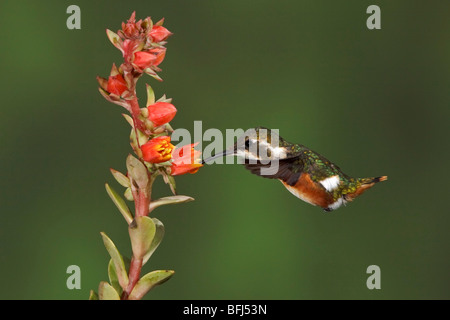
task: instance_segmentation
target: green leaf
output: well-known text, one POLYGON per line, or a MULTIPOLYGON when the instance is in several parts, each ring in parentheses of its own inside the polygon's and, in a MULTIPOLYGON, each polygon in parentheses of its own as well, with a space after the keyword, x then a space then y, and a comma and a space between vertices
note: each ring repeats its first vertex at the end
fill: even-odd
POLYGON ((124 197, 128 200, 130 201, 134 201, 134 199, 132 193, 131 188, 127 188, 124 193, 124 197))
POLYGON ((150 212, 152 211, 156 208, 163 205, 173 204, 191 202, 189 201, 194 201, 195 199, 191 197, 182 195, 177 195, 173 196, 165 197, 152 201, 150 204, 149 207, 150 212))
POLYGON ((128 176, 142 189, 146 189, 148 186, 149 181, 148 174, 148 170, 142 162, 130 154, 127 158, 126 163, 127 168, 128 172, 128 176))
POLYGON ((156 101, 159 102, 165 102, 170 103, 172 102, 172 98, 167 98, 165 94, 161 97, 161 98, 156 101))
POLYGON ((105 91, 107 91, 107 88, 108 80, 104 78, 97 76, 96 78, 101 88, 105 91))
POLYGON ((123 292, 122 288, 119 283, 118 278, 113 261, 111 258, 108 264, 108 275, 110 282, 112 286, 116 291, 119 295, 123 292))
POLYGON ((121 196, 115 191, 106 183, 105 186, 107 192, 110 197, 123 216, 127 222, 129 225, 133 219, 132 213, 121 196))
POLYGON ((116 48, 121 49, 121 40, 119 36, 114 32, 108 29, 106 30, 107 36, 108 38, 111 42, 116 48))
POLYGON ((119 74, 121 74, 123 73, 119 71, 121 70, 120 67, 118 69, 117 67, 114 62, 113 64, 110 72, 110 76, 115 76, 119 74))
POLYGON ((102 96, 107 100, 112 102, 109 94, 107 91, 100 87, 98 89, 102 96))
POLYGON ((98 294, 93 290, 90 290, 89 300, 99 300, 98 294))
POLYGON ((147 106, 151 105, 155 103, 155 95, 153 90, 151 86, 147 84, 146 83, 147 95, 147 106))
POLYGON ((156 270, 158 271, 153 271, 143 276, 136 284, 134 288, 127 299, 131 300, 139 300, 150 290, 155 286, 161 284, 170 279, 170 278, 175 272, 172 270, 156 270))
MULTIPOLYGON (((139 259, 143 260, 148 254, 151 248, 151 245, 156 233, 156 227, 154 221, 150 218, 146 216, 141 216, 135 218, 129 226, 129 233, 131 241, 132 247, 133 256, 135 259, 139 259)), ((143 265, 147 261, 143 261, 143 265)))
POLYGON ((151 76, 155 79, 159 81, 163 81, 161 77, 159 77, 159 75, 154 71, 150 68, 148 68, 144 70, 145 73, 151 76))
POLYGON ((110 168, 110 170, 112 174, 118 183, 122 185, 123 187, 128 188, 131 186, 130 182, 128 177, 122 173, 114 169, 110 168))
POLYGON ((156 218, 152 218, 156 228, 154 237, 151 243, 150 247, 148 251, 143 258, 143 264, 145 264, 149 259, 153 253, 157 248, 161 242, 163 238, 165 233, 165 229, 163 223, 159 220, 156 218))
POLYGON ((99 291, 99 299, 102 300, 120 300, 120 297, 116 290, 108 283, 104 281, 100 282, 100 283, 98 291, 99 291))
POLYGON ((123 258, 117 248, 109 237, 105 233, 101 232, 101 235, 103 239, 104 244, 113 262, 116 273, 120 285, 124 290, 127 286, 129 281, 123 258))
POLYGON ((176 195, 176 185, 175 178, 173 176, 169 175, 168 174, 168 179, 170 188, 173 194, 176 195))
POLYGON ((169 132, 174 132, 174 130, 170 124, 168 123, 166 124, 165 125, 165 129, 169 132))
POLYGON ((157 26, 162 26, 164 22, 164 18, 162 18, 162 19, 155 23, 154 25, 157 26))
POLYGON ((127 114, 122 114, 122 115, 125 119, 130 125, 132 127, 134 127, 134 122, 132 117, 127 114))

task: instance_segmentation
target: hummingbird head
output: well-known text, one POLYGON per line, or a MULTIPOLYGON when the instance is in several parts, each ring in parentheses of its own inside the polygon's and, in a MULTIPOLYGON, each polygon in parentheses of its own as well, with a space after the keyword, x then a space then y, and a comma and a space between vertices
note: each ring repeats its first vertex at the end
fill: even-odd
POLYGON ((236 143, 223 151, 207 159, 203 160, 203 163, 225 156, 237 156, 242 159, 247 160, 259 161, 263 160, 267 161, 284 159, 287 155, 287 149, 285 148, 286 142, 273 130, 268 129, 264 127, 255 127, 247 130, 242 136, 238 137, 236 143))

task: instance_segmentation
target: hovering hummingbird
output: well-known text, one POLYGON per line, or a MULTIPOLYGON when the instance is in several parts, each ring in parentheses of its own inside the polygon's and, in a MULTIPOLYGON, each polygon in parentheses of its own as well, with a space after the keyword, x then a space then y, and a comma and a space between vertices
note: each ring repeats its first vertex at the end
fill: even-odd
POLYGON ((333 211, 353 200, 378 182, 387 180, 387 176, 364 178, 354 178, 347 175, 337 166, 319 154, 300 144, 289 143, 272 130, 262 127, 246 130, 243 136, 239 137, 234 145, 223 151, 209 158, 203 160, 202 164, 224 156, 238 156, 246 168, 252 173, 267 178, 280 180, 285 187, 294 195, 300 199, 315 206, 319 206, 325 211, 333 211))

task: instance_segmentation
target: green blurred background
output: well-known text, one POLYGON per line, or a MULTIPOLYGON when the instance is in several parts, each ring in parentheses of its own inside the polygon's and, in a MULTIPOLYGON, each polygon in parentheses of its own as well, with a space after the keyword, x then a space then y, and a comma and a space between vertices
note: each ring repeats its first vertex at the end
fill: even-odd
MULTIPOLYGON (((111 167, 125 172, 125 158, 131 150, 128 141, 129 127, 121 116, 123 109, 105 101, 97 91, 96 75, 107 77, 112 63, 120 64, 121 54, 106 39, 105 28, 117 30, 135 9, 138 17, 166 18, 165 26, 174 33, 169 42, 160 83, 149 77, 141 79, 138 95, 145 101, 144 82, 151 84, 157 95, 168 94, 179 110, 172 126, 193 131, 193 120, 203 120, 203 129, 249 128, 260 125, 279 129, 283 138, 309 146, 342 167, 351 176, 389 175, 389 181, 378 185, 348 206, 328 214, 293 197, 279 182, 255 177, 238 165, 219 165, 203 167, 197 174, 177 177, 178 193, 193 196, 197 201, 158 209, 155 214, 166 226, 166 237, 144 270, 173 269, 177 272, 170 281, 150 292, 147 299, 450 299, 450 281, 448 185, 450 80, 450 1, 288 1, 284 0, 108 1, 27 1, 0 1, 1 49, 0 174, 2 299, 85 299, 101 280, 106 280, 108 256, 98 232, 105 231, 125 255, 131 254, 126 224, 104 191, 105 181, 121 190, 107 170, 111 167), (81 6, 81 30, 66 29, 66 8, 72 3, 81 6), (81 268, 81 290, 66 289, 66 268, 73 263, 81 268), (373 264, 381 267, 381 290, 366 289, 366 268, 373 264), (372 4, 380 5, 382 30, 368 30, 366 8, 372 4)), ((158 180, 154 189, 154 197, 170 195, 168 187, 158 180)))

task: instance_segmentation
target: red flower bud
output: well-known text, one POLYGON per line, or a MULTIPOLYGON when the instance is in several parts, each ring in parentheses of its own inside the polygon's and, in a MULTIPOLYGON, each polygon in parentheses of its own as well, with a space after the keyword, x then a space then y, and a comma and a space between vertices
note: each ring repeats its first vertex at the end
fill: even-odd
POLYGON ((148 51, 152 53, 156 56, 156 60, 155 60, 152 65, 155 66, 157 66, 164 60, 166 52, 166 48, 162 47, 158 47, 160 48, 155 48, 148 51))
POLYGON ((141 20, 137 23, 136 24, 135 15, 135 10, 126 24, 122 22, 122 30, 125 36, 129 38, 133 38, 138 36, 140 31, 140 28, 141 20))
POLYGON ((120 50, 121 50, 125 61, 130 62, 131 58, 133 57, 133 53, 138 50, 139 46, 139 42, 140 41, 125 39, 121 45, 120 50))
POLYGON ((172 153, 172 159, 173 159, 171 167, 171 175, 173 176, 178 175, 182 175, 188 173, 195 174, 199 169, 199 168, 203 166, 200 162, 201 162, 200 158, 201 152, 194 149, 194 148, 198 143, 187 145, 180 148, 176 148, 172 153))
POLYGON ((151 30, 150 35, 152 38, 154 43, 155 42, 160 42, 167 39, 172 34, 169 30, 162 26, 153 26, 152 30, 151 30))
POLYGON ((144 161, 152 163, 158 163, 165 162, 171 159, 171 155, 174 147, 170 142, 170 136, 161 136, 152 139, 145 144, 141 146, 141 149, 143 156, 144 161))
POLYGON ((174 117, 177 111, 177 109, 172 104, 165 102, 157 102, 147 107, 148 111, 148 117, 152 122, 155 126, 160 126, 166 123, 169 123, 174 117))
POLYGON ((144 51, 139 51, 134 54, 134 65, 143 70, 144 70, 152 66, 157 59, 156 55, 150 52, 144 51))
POLYGON ((110 76, 107 83, 107 91, 110 93, 115 94, 119 96, 125 91, 128 89, 126 81, 124 79, 121 74, 116 74, 118 75, 110 76))

